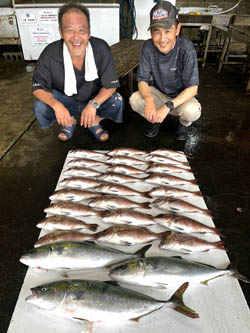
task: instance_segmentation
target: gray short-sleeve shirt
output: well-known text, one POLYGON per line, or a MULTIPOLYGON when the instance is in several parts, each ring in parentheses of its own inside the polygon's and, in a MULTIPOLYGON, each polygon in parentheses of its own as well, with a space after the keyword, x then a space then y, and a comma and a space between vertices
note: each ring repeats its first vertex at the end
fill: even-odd
POLYGON ((174 48, 167 54, 161 53, 154 45, 152 39, 147 40, 144 44, 141 52, 140 63, 137 74, 137 81, 143 81, 148 82, 153 78, 154 86, 163 93, 171 97, 175 97, 186 88, 199 85, 199 78, 197 58, 197 54, 192 41, 182 36, 178 36, 174 48))

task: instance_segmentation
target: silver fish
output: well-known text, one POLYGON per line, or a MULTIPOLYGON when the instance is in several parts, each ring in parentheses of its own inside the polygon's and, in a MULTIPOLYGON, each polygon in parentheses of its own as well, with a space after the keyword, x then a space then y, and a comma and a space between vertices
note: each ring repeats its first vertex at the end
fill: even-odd
POLYGON ((169 173, 167 174, 177 173, 183 175, 193 175, 193 171, 192 173, 191 169, 183 168, 179 166, 168 164, 158 164, 154 163, 146 169, 146 172, 151 173, 169 173))
POLYGON ((194 197, 202 197, 202 193, 199 191, 188 191, 183 189, 179 189, 174 187, 164 186, 156 186, 158 187, 154 187, 152 190, 148 192, 151 197, 169 197, 178 198, 187 197, 185 198, 194 197))
POLYGON ((77 219, 68 217, 61 215, 53 215, 41 220, 36 226, 39 228, 52 231, 57 230, 86 230, 94 231, 98 228, 98 224, 90 224, 77 219))
POLYGON ((199 316, 195 311, 187 307, 183 302, 183 294, 188 287, 188 283, 181 286, 168 301, 158 300, 142 294, 113 284, 108 282, 85 280, 62 280, 41 285, 30 289, 33 294, 26 298, 26 301, 48 311, 53 315, 59 316, 74 320, 76 319, 93 323, 98 321, 111 323, 118 322, 124 322, 130 320, 134 320, 138 321, 140 318, 150 314, 164 307, 173 309, 191 318, 198 318, 199 316))
POLYGON ((78 167, 71 167, 73 168, 69 168, 63 172, 64 177, 65 176, 76 177, 96 177, 101 175, 101 172, 99 172, 95 170, 90 168, 78 167))
POLYGON ((250 280, 240 274, 234 269, 230 268, 225 270, 223 269, 218 269, 209 265, 185 260, 181 258, 163 256, 161 257, 148 257, 137 259, 133 259, 120 264, 111 269, 109 274, 111 278, 121 283, 127 283, 135 285, 139 285, 160 288, 167 288, 167 286, 179 285, 185 281, 189 282, 191 284, 195 284, 200 283, 207 284, 209 281, 224 275, 229 275, 248 283, 250 282, 250 280))
POLYGON ((73 159, 67 163, 67 166, 70 167, 88 167, 103 166, 107 166, 107 163, 96 160, 84 158, 76 158, 78 159, 73 159))
POLYGON ((139 156, 147 154, 145 151, 143 151, 131 148, 117 148, 107 153, 108 156, 139 156))
POLYGON ((85 177, 72 177, 64 179, 58 184, 62 187, 69 187, 82 189, 93 188, 99 185, 100 185, 100 181, 93 179, 85 177))
POLYGON ((226 250, 222 241, 210 242, 190 235, 173 233, 174 232, 170 232, 165 238, 161 240, 159 247, 160 249, 173 251, 176 252, 186 253, 201 252, 206 252, 212 249, 226 250))
POLYGON ((144 159, 147 161, 151 161, 151 162, 167 164, 178 166, 183 168, 188 167, 189 169, 189 163, 187 162, 181 162, 174 159, 173 158, 159 155, 149 155, 144 159))
POLYGON ((75 150, 70 150, 68 154, 68 157, 73 158, 94 158, 92 159, 103 157, 105 156, 104 153, 99 152, 91 150, 85 149, 77 149, 75 150))
POLYGON ((104 193, 117 195, 120 196, 137 196, 145 198, 150 198, 150 195, 146 192, 140 192, 133 189, 129 187, 124 185, 112 184, 102 184, 95 189, 98 192, 104 193))
POLYGON ((135 176, 143 174, 143 175, 147 176, 148 174, 142 170, 128 165, 124 165, 116 164, 118 165, 113 165, 107 168, 107 171, 112 172, 114 172, 123 174, 128 175, 135 175, 135 176))
POLYGON ((144 178, 144 180, 147 184, 148 183, 160 185, 178 186, 182 185, 180 186, 198 185, 197 184, 195 180, 186 180, 179 177, 168 175, 166 174, 156 173, 144 178))
POLYGON ((51 200, 70 201, 74 202, 78 202, 84 200, 86 200, 97 197, 101 195, 100 193, 92 192, 92 191, 76 189, 72 188, 63 188, 63 189, 55 191, 49 198, 51 200))
POLYGON ((141 179, 131 176, 117 173, 113 173, 109 172, 101 175, 97 177, 97 179, 103 181, 116 183, 120 184, 129 183, 133 183, 141 181, 141 179))
POLYGON ((203 209, 188 203, 182 200, 173 198, 161 198, 156 200, 151 204, 153 206, 177 213, 199 213, 208 216, 212 216, 212 212, 206 209, 203 209))
POLYGON ((83 216, 97 216, 101 217, 103 216, 103 212, 95 210, 88 206, 81 204, 74 203, 63 201, 59 201, 49 205, 48 207, 44 209, 44 212, 54 215, 63 215, 72 217, 83 216))
POLYGON ((130 259, 144 256, 145 252, 151 247, 148 245, 138 251, 134 254, 131 254, 92 243, 82 242, 84 243, 72 242, 59 242, 31 249, 31 250, 20 257, 20 262, 30 267, 52 270, 62 271, 73 270, 92 269, 104 267, 113 264, 130 259))
POLYGON ((207 226, 192 219, 184 216, 173 214, 160 214, 154 217, 154 221, 159 224, 166 228, 177 232, 190 233, 198 233, 202 234, 209 233, 220 235, 222 235, 220 229, 215 228, 207 226))
POLYGON ((122 164, 130 166, 133 165, 147 165, 150 163, 139 159, 127 156, 113 156, 115 157, 111 157, 105 162, 112 164, 122 164))
POLYGON ((96 236, 96 241, 103 242, 111 244, 120 245, 125 245, 144 244, 149 243, 155 240, 161 240, 165 238, 170 233, 169 231, 161 233, 156 233, 149 230, 145 228, 141 227, 126 225, 117 225, 108 228, 100 232, 95 234, 96 236))
POLYGON ((95 239, 95 238, 94 234, 84 234, 80 232, 76 231, 66 231, 58 230, 60 231, 55 231, 47 234, 39 238, 34 245, 35 248, 49 244, 61 242, 68 242, 66 241, 73 242, 82 242, 95 239))
POLYGON ((103 221, 107 223, 126 224, 137 226, 150 226, 155 224, 154 217, 148 214, 129 209, 119 209, 111 211, 107 211, 102 219, 103 221))
POLYGON ((129 209, 134 208, 139 208, 150 209, 149 204, 148 202, 143 203, 135 202, 126 198, 116 196, 108 195, 103 195, 103 197, 101 197, 93 199, 89 202, 89 206, 94 208, 101 209, 108 209, 106 210, 113 209, 125 208, 129 209))

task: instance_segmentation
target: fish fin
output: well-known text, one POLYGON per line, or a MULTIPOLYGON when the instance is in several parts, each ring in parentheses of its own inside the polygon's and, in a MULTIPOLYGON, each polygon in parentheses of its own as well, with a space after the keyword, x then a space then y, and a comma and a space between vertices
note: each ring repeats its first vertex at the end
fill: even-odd
POLYGON ((171 256, 171 258, 182 259, 184 259, 180 256, 171 256))
POLYGON ((145 314, 135 318, 132 318, 129 320, 133 321, 138 322, 141 318, 146 316, 158 310, 159 309, 155 309, 145 314))
POLYGON ((82 324, 83 323, 87 323, 85 324, 89 323, 89 321, 85 319, 76 317, 71 317, 72 319, 73 320, 77 322, 82 324))
POLYGON ((112 280, 108 280, 106 281, 102 281, 110 285, 117 286, 119 286, 119 283, 118 282, 113 280, 111 281, 112 280))
POLYGON ((206 285, 207 287, 208 285, 209 280, 206 280, 199 283, 206 285))
POLYGON ((181 250, 183 253, 190 254, 194 252, 186 248, 182 247, 181 250))
POLYGON ((168 285, 169 284, 165 284, 161 283, 162 284, 156 284, 155 287, 161 289, 167 289, 168 285))
POLYGON ((250 279, 239 273, 235 265, 231 263, 228 267, 228 268, 230 271, 231 275, 239 280, 244 281, 242 282, 250 283, 250 279))
POLYGON ((199 318, 199 314, 197 313, 192 309, 186 306, 183 302, 183 295, 187 288, 188 288, 189 284, 190 283, 186 282, 180 286, 173 295, 170 299, 169 301, 174 303, 174 310, 186 316, 194 319, 195 318, 199 318))
POLYGON ((60 273, 61 276, 62 274, 62 277, 67 278, 69 277, 68 273, 66 271, 67 269, 66 268, 60 268, 60 270, 62 269, 62 271, 60 273))
POLYGON ((148 244, 150 245, 147 245, 143 247, 139 250, 134 253, 134 255, 138 255, 140 257, 144 257, 146 252, 151 248, 152 244, 148 244))

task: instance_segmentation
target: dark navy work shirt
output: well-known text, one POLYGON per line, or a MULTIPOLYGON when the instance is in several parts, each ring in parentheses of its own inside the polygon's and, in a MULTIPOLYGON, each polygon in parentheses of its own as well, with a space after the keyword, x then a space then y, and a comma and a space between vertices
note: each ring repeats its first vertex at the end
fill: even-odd
POLYGON ((163 93, 171 97, 175 97, 186 88, 199 85, 199 76, 196 50, 191 40, 181 36, 177 36, 176 43, 173 49, 167 54, 161 53, 154 45, 152 39, 147 40, 144 44, 141 52, 140 63, 137 73, 137 81, 143 81, 148 82, 153 78, 154 86, 163 93))
MULTIPOLYGON (((93 81, 85 81, 85 64, 84 62, 81 71, 80 71, 74 67, 77 84, 77 93, 71 97, 84 103, 89 101, 89 100, 97 95, 102 87, 109 89, 112 88, 116 88, 120 86, 118 77, 115 68, 114 62, 110 48, 104 40, 91 36, 90 41, 92 47, 98 74, 98 78, 93 81)), ((32 91, 40 89, 50 92, 55 89, 64 93, 64 73, 63 50, 63 40, 61 39, 50 44, 43 50, 37 62, 33 76, 32 91)))

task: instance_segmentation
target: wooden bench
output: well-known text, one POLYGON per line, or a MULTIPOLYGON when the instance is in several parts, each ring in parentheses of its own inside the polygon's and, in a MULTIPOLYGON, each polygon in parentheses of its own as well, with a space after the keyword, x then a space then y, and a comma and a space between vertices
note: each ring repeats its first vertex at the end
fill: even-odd
POLYGON ((121 79, 126 77, 127 79, 128 92, 131 95, 133 91, 133 70, 139 65, 139 61, 141 49, 145 41, 143 40, 138 40, 124 39, 119 42, 111 46, 111 49, 115 63, 116 70, 119 77, 121 79))

